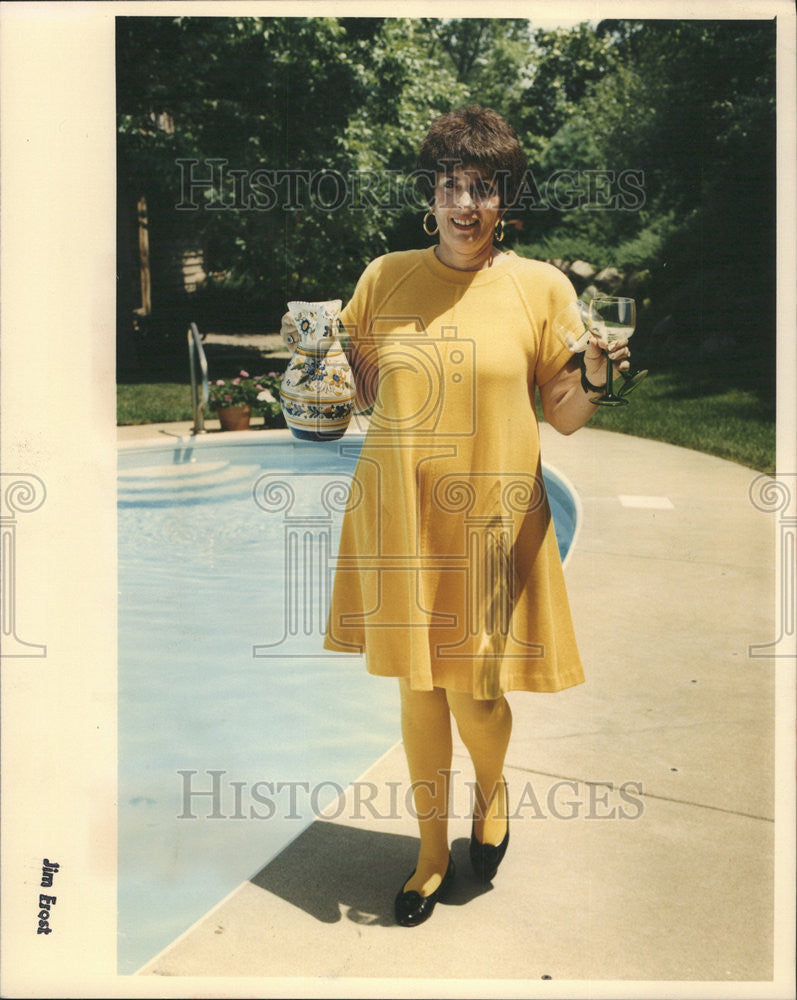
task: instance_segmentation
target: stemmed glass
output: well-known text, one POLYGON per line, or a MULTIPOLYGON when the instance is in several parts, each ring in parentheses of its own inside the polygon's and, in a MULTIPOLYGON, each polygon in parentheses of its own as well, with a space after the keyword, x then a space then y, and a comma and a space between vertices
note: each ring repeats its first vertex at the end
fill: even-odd
MULTIPOLYGON (((617 340, 627 340, 633 334, 636 323, 635 301, 630 298, 599 296, 590 301, 587 325, 593 334, 610 345, 617 340)), ((617 395, 613 388, 613 363, 607 355, 607 371, 605 391, 603 395, 591 401, 599 405, 621 405, 629 403, 625 397, 646 375, 647 371, 639 372, 632 376, 624 376, 625 382, 617 395)))

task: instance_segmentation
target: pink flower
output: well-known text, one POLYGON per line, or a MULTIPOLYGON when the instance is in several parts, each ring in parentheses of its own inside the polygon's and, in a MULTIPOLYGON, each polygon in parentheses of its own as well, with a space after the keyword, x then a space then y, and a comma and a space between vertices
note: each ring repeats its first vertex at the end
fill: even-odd
POLYGON ((249 376, 248 372, 241 370, 240 375, 243 378, 248 378, 249 376))
POLYGON ((232 397, 228 394, 224 396, 226 402, 231 403, 232 401, 232 397))
POLYGON ((223 386, 225 383, 223 379, 218 379, 215 384, 218 386, 223 386))
POLYGON ((232 384, 236 386, 240 384, 241 380, 240 378, 237 378, 232 380, 232 384))

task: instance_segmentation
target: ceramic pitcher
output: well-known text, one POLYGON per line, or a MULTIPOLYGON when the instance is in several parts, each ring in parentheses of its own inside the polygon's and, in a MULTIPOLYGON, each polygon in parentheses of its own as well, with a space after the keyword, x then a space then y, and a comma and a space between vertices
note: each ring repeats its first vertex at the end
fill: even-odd
POLYGON ((317 302, 291 301, 286 304, 299 332, 300 342, 281 380, 280 399, 285 420, 293 435, 300 439, 322 441, 336 440, 345 433, 353 413, 355 393, 352 373, 337 336, 338 320, 342 304, 341 299, 317 302))

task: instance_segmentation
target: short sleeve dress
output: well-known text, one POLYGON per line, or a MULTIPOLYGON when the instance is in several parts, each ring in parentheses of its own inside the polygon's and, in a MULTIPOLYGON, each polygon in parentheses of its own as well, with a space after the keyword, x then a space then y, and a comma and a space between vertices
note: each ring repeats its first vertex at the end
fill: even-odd
POLYGON ((364 652, 369 673, 408 677, 414 689, 450 688, 490 700, 512 690, 555 692, 584 681, 551 513, 542 478, 534 389, 554 377, 571 355, 551 330, 554 319, 576 296, 570 281, 553 266, 508 252, 483 271, 469 272, 449 268, 438 260, 432 248, 387 254, 368 265, 341 317, 357 355, 379 373, 376 401, 352 482, 342 527, 324 648, 344 652, 364 652))

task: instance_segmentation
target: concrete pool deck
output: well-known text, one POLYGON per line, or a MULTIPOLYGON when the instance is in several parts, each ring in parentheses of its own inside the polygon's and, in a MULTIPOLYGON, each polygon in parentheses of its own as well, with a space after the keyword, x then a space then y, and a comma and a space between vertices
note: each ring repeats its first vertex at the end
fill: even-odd
MULTIPOLYGON (((333 995, 324 986, 353 995, 380 979, 379 995, 535 995, 549 984, 550 992, 573 981, 569 997, 599 981, 740 982, 751 991, 715 995, 776 996, 772 981, 792 981, 789 953, 775 961, 775 682, 791 719, 793 661, 753 649, 776 639, 775 561, 776 515, 755 504, 758 472, 675 446, 588 428, 567 439, 542 425, 542 457, 577 486, 584 520, 565 573, 588 683, 555 696, 512 693, 514 729, 505 768, 512 810, 510 848, 492 887, 473 882, 466 850, 470 828, 469 761, 455 734, 451 843, 458 874, 453 890, 424 926, 410 930, 394 925, 392 899, 415 863, 416 823, 403 802, 409 779, 399 742, 350 787, 344 800, 318 819, 278 855, 139 971, 143 974, 170 977, 255 977, 258 995, 333 995)), ((189 432, 186 424, 119 429, 119 441, 189 432)), ((779 879, 779 902, 792 900, 791 861, 779 879)), ((791 936, 778 924, 780 946, 791 952, 791 936)))

